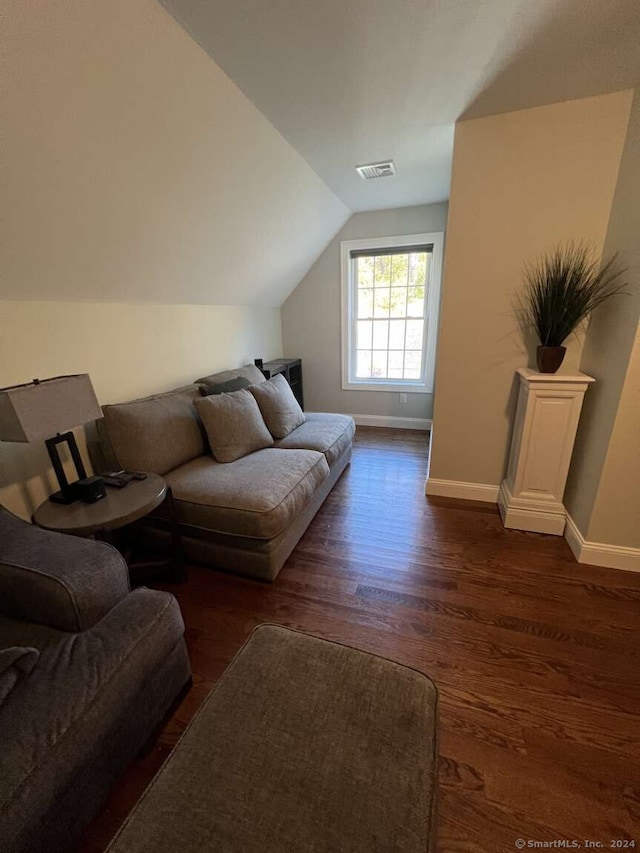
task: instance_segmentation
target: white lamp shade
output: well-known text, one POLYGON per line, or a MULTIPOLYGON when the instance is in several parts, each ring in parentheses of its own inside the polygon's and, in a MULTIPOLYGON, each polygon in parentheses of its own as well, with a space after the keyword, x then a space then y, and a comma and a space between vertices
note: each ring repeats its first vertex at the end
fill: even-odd
POLYGON ((0 389, 0 440, 15 442, 30 442, 47 438, 102 417, 102 412, 88 374, 79 374, 52 378, 23 385, 0 389))

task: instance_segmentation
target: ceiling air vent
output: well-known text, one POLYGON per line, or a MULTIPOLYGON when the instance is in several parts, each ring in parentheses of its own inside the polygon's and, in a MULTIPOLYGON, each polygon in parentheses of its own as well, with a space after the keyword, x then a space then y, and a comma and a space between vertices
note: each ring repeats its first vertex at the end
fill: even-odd
POLYGON ((364 180, 368 180, 395 175, 395 166, 392 160, 356 166, 356 170, 364 180))

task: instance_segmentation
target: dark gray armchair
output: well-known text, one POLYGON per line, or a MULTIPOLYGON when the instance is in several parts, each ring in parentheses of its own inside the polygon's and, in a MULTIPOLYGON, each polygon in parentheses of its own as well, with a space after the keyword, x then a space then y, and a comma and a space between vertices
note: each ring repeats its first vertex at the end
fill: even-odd
POLYGON ((40 530, 0 508, 0 851, 12 853, 72 850, 75 838, 100 807, 116 778, 137 754, 190 678, 190 668, 183 636, 184 626, 178 604, 170 594, 146 589, 130 590, 126 564, 117 551, 105 544, 40 530))

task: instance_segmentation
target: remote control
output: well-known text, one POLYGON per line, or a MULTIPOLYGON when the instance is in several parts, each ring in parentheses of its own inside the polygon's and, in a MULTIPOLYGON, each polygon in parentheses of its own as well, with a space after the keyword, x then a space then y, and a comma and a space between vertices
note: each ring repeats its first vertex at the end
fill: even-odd
POLYGON ((133 480, 143 480, 147 478, 147 474, 142 472, 127 472, 123 470, 116 472, 111 472, 101 475, 106 485, 116 488, 122 488, 133 480))
POLYGON ((106 475, 102 475, 102 478, 105 484, 105 485, 116 488, 123 488, 128 482, 122 479, 118 476, 106 475))

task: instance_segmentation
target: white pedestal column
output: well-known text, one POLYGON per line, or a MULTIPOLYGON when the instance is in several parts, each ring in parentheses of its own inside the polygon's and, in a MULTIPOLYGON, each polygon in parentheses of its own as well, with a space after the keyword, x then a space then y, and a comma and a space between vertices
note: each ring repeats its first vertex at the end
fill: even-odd
POLYGON ((593 378, 581 373, 573 375, 543 374, 522 368, 517 371, 520 379, 519 395, 506 479, 502 482, 499 494, 498 505, 505 527, 529 531, 560 535, 564 532, 566 512, 562 501, 584 395, 593 378))

